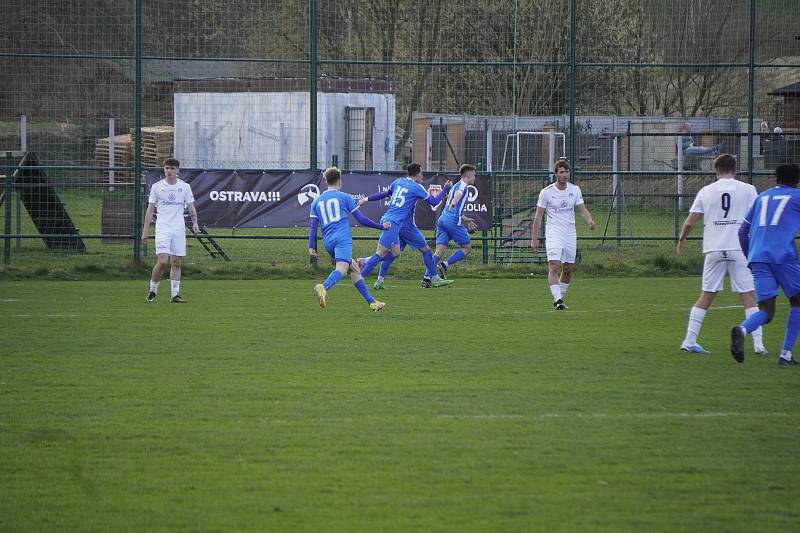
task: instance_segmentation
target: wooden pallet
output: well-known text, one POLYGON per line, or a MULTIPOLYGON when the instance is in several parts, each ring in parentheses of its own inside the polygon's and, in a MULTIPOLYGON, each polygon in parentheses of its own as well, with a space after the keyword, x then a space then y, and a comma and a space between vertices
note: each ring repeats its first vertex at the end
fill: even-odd
MULTIPOLYGON (((142 164, 146 167, 159 167, 163 164, 163 160, 173 155, 174 129, 172 126, 157 126, 153 127, 145 127, 141 129, 142 135, 142 164)), ((131 130, 131 137, 135 140, 135 130, 131 130)))

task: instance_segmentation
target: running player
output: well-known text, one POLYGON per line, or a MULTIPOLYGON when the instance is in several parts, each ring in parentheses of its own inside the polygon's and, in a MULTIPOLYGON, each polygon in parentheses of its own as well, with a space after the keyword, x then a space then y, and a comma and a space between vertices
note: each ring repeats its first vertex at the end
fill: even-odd
POLYGON ((800 268, 796 246, 794 240, 800 230, 800 191, 797 187, 800 180, 800 168, 795 164, 777 166, 776 172, 777 186, 764 191, 758 196, 739 229, 739 234, 742 250, 747 256, 754 279, 759 310, 731 330, 731 353, 737 362, 742 363, 744 359, 744 335, 773 320, 775 310, 775 304, 779 286, 791 304, 787 319, 785 335, 778 364, 782 366, 795 366, 799 364, 791 355, 800 330, 800 268))
POLYGON ((308 243, 308 249, 310 257, 317 257, 317 229, 321 222, 324 246, 335 262, 335 267, 324 282, 314 286, 321 308, 327 307, 327 292, 352 268, 351 279, 354 285, 373 311, 380 311, 386 304, 373 298, 366 287, 357 267, 352 260, 352 238, 347 213, 352 214, 357 221, 363 225, 377 229, 387 229, 389 224, 380 225, 371 220, 358 211, 359 206, 352 196, 341 191, 341 171, 335 167, 330 167, 323 172, 328 188, 312 202, 310 215, 311 219, 308 243))

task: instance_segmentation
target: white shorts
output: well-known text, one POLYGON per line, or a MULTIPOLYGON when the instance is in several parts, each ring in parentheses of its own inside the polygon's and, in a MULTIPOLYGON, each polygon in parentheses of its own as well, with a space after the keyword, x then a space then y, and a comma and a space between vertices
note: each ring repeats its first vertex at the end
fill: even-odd
POLYGON ((745 256, 741 251, 716 251, 705 253, 702 286, 702 290, 706 292, 718 292, 722 290, 725 273, 729 275, 732 292, 741 293, 754 291, 754 281, 745 256))
POLYGON ((174 256, 182 257, 186 256, 186 237, 185 232, 156 231, 155 238, 155 250, 156 254, 168 254, 174 256))
POLYGON ((546 238, 545 244, 548 261, 559 261, 563 263, 567 263, 574 264, 576 259, 577 245, 577 240, 575 235, 568 237, 558 237, 546 238))

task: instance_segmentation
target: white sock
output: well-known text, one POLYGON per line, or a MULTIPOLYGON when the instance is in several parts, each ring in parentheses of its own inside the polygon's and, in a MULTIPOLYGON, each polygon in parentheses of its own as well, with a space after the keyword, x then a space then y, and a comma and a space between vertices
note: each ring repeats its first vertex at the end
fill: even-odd
MULTIPOLYGON (((759 348, 763 347, 763 331, 761 327, 758 328, 752 332, 753 343, 755 348, 759 348)), ((746 308, 745 311, 746 318, 748 318, 755 313, 760 309, 757 307, 746 308)))
POLYGON ((180 292, 180 280, 171 280, 171 296, 173 297, 179 294, 180 292))
POLYGON ((150 281, 150 291, 156 293, 157 293, 160 282, 161 281, 157 281, 155 282, 151 280, 150 281))
POLYGON ((780 357, 786 360, 791 360, 792 358, 792 352, 784 349, 783 350, 782 348, 780 357))
POLYGON ((702 326, 703 321, 707 311, 703 309, 693 306, 690 312, 686 336, 683 344, 690 346, 697 344, 697 339, 702 326))
POLYGON ((561 296, 562 300, 564 298, 569 287, 569 283, 566 283, 560 282, 560 288, 561 296))
POLYGON ((562 298, 561 292, 561 288, 559 284, 549 285, 553 300, 554 302, 562 298))
POLYGON ((378 282, 382 282, 384 281, 384 277, 379 275, 378 274, 376 281, 378 282))

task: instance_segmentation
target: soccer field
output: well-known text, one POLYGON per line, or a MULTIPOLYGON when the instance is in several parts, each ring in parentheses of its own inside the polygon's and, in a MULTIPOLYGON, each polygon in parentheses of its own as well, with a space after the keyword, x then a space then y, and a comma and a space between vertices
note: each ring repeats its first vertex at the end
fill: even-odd
POLYGON ((776 320, 764 330, 770 357, 756 358, 748 338, 745 365, 736 365, 728 352, 728 328, 744 316, 733 295, 722 294, 706 318, 700 342, 714 354, 704 357, 679 352, 689 309, 699 290, 699 279, 589 279, 578 275, 568 293, 569 312, 553 311, 545 280, 458 280, 449 288, 425 291, 411 282, 388 282, 386 310, 372 314, 348 282, 331 290, 328 310, 318 308, 310 281, 183 281, 187 305, 168 304, 166 282, 155 304, 145 305, 146 282, 2 282, 0 288, 3 323, 0 338, 0 530, 150 531, 155 530, 238 531, 530 530, 551 531, 797 531, 800 466, 798 462, 800 371, 776 366, 788 304, 782 299, 776 320))

